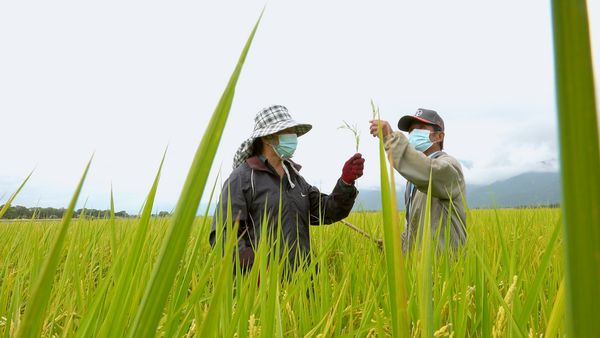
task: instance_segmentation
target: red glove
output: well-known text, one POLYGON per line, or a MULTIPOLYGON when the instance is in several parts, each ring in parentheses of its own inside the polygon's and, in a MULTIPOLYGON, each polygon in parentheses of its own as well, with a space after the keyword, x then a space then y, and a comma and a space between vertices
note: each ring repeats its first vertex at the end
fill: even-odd
POLYGON ((351 157, 348 161, 346 161, 342 170, 342 174, 341 178, 346 184, 350 185, 354 184, 355 180, 363 175, 364 164, 365 160, 360 153, 357 153, 351 157))

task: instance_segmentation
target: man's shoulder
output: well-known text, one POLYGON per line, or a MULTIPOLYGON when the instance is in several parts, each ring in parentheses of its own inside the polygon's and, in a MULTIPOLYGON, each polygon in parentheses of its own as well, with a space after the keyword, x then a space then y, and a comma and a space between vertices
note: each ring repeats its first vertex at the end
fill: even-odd
POLYGON ((435 158, 440 159, 449 162, 455 167, 461 170, 463 169, 459 160, 453 156, 447 153, 442 151, 439 156, 438 156, 435 158))

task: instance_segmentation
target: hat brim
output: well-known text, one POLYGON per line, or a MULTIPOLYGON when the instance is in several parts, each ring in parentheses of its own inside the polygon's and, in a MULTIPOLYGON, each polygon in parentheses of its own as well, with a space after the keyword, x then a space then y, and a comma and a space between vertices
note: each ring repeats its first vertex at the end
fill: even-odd
POLYGON ((438 125, 428 120, 410 115, 406 115, 401 118, 398 123, 398 128, 402 131, 408 132, 411 125, 416 121, 424 123, 435 126, 437 126, 438 125))
POLYGON ((261 129, 254 130, 251 136, 242 143, 236 152, 234 158, 233 169, 237 168, 242 162, 248 158, 251 154, 253 142, 258 138, 270 135, 272 135, 292 127, 297 136, 302 136, 312 129, 312 125, 295 121, 291 119, 278 122, 261 129))
POLYGON ((297 136, 301 136, 307 133, 312 129, 312 125, 304 123, 299 122, 294 120, 286 120, 274 124, 267 127, 256 130, 254 130, 251 136, 253 139, 270 135, 272 135, 287 129, 293 128, 293 129, 297 136))

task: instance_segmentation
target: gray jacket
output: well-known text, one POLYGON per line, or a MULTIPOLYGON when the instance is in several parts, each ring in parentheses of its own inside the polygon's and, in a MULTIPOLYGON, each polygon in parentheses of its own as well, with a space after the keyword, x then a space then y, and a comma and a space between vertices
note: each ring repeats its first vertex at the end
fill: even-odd
POLYGON ((349 186, 339 180, 330 195, 323 194, 315 187, 307 183, 303 177, 297 173, 302 166, 293 163, 294 168, 288 167, 291 180, 294 184, 293 189, 285 175, 282 179, 263 157, 254 156, 248 159, 234 170, 224 184, 222 191, 219 206, 216 211, 210 236, 211 245, 215 243, 217 220, 222 219, 225 225, 229 199, 231 206, 231 214, 234 222, 239 214, 240 226, 238 248, 241 253, 243 249, 256 248, 259 242, 264 215, 266 215, 267 232, 275 236, 279 209, 280 185, 282 201, 281 222, 282 235, 289 251, 289 262, 294 265, 298 249, 307 258, 310 248, 309 225, 329 224, 347 217, 351 210, 358 192, 354 186, 349 186))
POLYGON ((438 225, 441 225, 438 245, 439 249, 443 248, 447 239, 451 248, 455 249, 466 242, 467 236, 465 203, 465 183, 461 165, 455 158, 443 152, 438 153, 434 158, 430 158, 410 145, 405 135, 400 132, 394 132, 384 138, 385 151, 392 157, 394 168, 408 181, 405 202, 407 206, 406 217, 406 226, 402 236, 403 251, 407 252, 415 244, 419 231, 423 224, 430 173, 432 178, 431 205, 431 223, 432 236, 436 236, 438 229, 438 225), (449 239, 445 230, 449 220, 449 239), (410 183, 414 184, 414 189, 410 189, 410 183))

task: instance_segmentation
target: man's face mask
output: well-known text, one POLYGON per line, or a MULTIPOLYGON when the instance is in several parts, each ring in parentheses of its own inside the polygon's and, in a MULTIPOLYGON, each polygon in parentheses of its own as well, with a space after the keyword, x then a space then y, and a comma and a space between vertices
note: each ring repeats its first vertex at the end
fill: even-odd
POLYGON ((278 156, 282 159, 288 159, 292 157, 297 147, 297 134, 282 134, 278 136, 279 144, 275 146, 271 145, 275 151, 278 156))
POLYGON ((409 143, 414 146, 416 150, 423 152, 430 148, 433 144, 429 137, 431 132, 426 129, 413 129, 409 134, 409 143))

